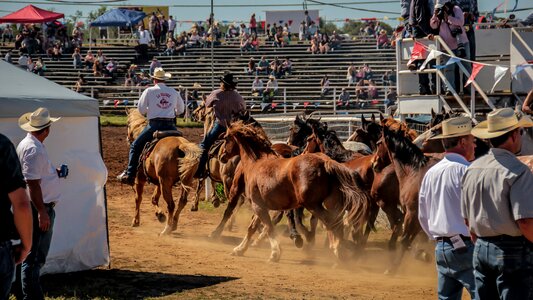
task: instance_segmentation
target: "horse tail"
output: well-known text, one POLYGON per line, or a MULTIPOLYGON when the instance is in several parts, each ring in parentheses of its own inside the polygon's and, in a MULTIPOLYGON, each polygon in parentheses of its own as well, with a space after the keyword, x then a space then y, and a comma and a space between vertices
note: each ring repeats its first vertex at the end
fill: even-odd
POLYGON ((199 164, 199 160, 203 150, 196 144, 190 142, 186 139, 182 137, 177 137, 180 142, 178 149, 184 153, 184 157, 180 157, 178 160, 180 181, 181 186, 185 189, 191 191, 194 189, 192 184, 193 182, 193 177, 197 169, 199 164))
POLYGON ((347 220, 357 228, 361 228, 366 224, 370 214, 371 200, 370 196, 363 188, 364 184, 360 176, 341 164, 333 160, 329 159, 325 161, 325 169, 328 174, 336 176, 339 183, 339 188, 342 194, 343 211, 347 211, 347 220))

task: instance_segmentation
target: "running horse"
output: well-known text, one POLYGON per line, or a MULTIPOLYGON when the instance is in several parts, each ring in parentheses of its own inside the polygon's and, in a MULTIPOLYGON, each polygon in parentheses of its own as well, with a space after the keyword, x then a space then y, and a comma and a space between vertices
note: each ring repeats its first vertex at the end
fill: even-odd
MULTIPOLYGON (((165 227, 161 234, 169 234, 177 229, 178 222, 180 213, 186 204, 189 191, 193 190, 193 176, 197 169, 201 152, 201 148, 182 137, 176 136, 171 136, 160 139, 145 159, 139 166, 134 187, 136 193, 135 200, 136 205, 134 218, 132 224, 135 227, 140 225, 140 208, 144 186, 148 180, 156 186, 152 196, 152 203, 156 211, 156 217, 163 223, 166 217, 157 204, 162 193, 164 199, 167 204, 168 214, 167 222, 165 227), (181 194, 179 200, 177 210, 172 195, 172 187, 178 183, 181 187, 181 194)), ((128 133, 127 138, 129 143, 133 142, 147 124, 146 118, 136 109, 131 109, 126 113, 128 114, 127 123, 128 133)))
POLYGON ((268 210, 288 210, 303 207, 324 223, 333 240, 332 247, 335 254, 339 259, 344 258, 344 249, 347 244, 343 237, 343 228, 342 223, 344 211, 348 211, 348 219, 356 226, 362 226, 368 217, 370 201, 368 195, 359 188, 360 180, 356 177, 345 167, 322 154, 304 154, 289 158, 280 157, 272 150, 270 142, 262 130, 258 130, 252 126, 238 122, 233 124, 228 128, 224 137, 224 154, 220 159, 224 161, 236 155, 241 155, 241 166, 237 171, 229 195, 230 202, 243 193, 251 201, 254 214, 246 235, 242 242, 234 249, 232 254, 238 256, 243 255, 249 246, 253 235, 261 222, 265 226, 271 247, 270 261, 279 261, 281 253, 280 247, 275 235, 275 231, 268 210))

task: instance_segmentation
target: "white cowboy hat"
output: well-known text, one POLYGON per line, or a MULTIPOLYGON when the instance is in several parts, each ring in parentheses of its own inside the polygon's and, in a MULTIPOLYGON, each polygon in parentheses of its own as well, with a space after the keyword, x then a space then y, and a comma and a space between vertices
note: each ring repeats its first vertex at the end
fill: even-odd
POLYGON ((472 122, 470 118, 466 117, 457 117, 445 120, 441 123, 442 129, 442 133, 429 139, 442 139, 455 137, 466 136, 471 134, 472 126, 472 122))
POLYGON ((157 67, 159 68, 155 68, 154 72, 154 76, 150 75, 150 77, 159 80, 164 81, 171 78, 173 76, 169 73, 164 71, 163 68, 157 67))
POLYGON ((193 84, 193 88, 201 88, 202 87, 201 84, 200 84, 196 82, 193 84))
POLYGON ((273 75, 271 75, 267 78, 274 80, 277 78, 273 75))
POLYGON ((503 108, 492 111, 488 115, 486 121, 480 122, 477 126, 473 128, 471 133, 476 137, 483 139, 487 139, 494 138, 500 136, 517 128, 522 127, 533 127, 533 122, 528 116, 524 116, 519 120, 516 115, 513 109, 509 108, 503 108))
POLYGON ((29 112, 24 114, 20 117, 18 121, 19 127, 25 131, 30 132, 35 132, 50 126, 54 122, 58 121, 61 118, 54 118, 50 117, 49 111, 45 108, 39 108, 33 112, 29 112))
POLYGON ((445 3, 447 3, 451 1, 449 0, 442 0, 438 1, 435 5, 435 9, 438 9, 443 7, 445 3))

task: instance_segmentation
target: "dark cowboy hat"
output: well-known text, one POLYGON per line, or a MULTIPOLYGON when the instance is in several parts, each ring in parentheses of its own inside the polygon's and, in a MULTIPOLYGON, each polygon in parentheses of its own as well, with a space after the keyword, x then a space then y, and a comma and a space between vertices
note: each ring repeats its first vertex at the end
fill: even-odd
POLYGON ((238 83, 236 80, 234 80, 233 74, 229 71, 224 71, 224 72, 223 76, 219 78, 220 81, 232 87, 236 87, 238 83))

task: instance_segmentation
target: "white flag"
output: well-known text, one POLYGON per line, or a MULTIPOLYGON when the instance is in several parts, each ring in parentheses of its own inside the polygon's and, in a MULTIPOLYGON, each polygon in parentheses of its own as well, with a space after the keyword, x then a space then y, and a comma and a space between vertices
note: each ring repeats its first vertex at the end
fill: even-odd
POLYGON ((432 60, 437 58, 438 56, 442 54, 442 52, 435 50, 431 50, 431 51, 428 55, 426 59, 420 67, 419 70, 421 71, 425 69, 427 64, 432 60))
POLYGON ((494 74, 494 78, 495 82, 491 90, 491 93, 494 93, 494 91, 497 85, 503 78, 509 69, 508 67, 496 66, 495 69, 494 74))

